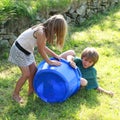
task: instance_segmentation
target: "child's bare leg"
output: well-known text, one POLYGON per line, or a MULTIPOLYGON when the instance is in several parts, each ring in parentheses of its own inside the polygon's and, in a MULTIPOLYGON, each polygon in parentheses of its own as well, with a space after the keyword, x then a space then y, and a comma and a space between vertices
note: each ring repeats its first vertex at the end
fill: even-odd
POLYGON ((29 82, 29 86, 28 95, 30 95, 34 92, 33 83, 34 76, 37 70, 36 64, 34 63, 33 63, 29 66, 30 72, 30 74, 28 82, 29 82))
POLYGON ((69 50, 67 51, 66 51, 61 54, 60 55, 61 58, 67 59, 67 56, 70 55, 75 56, 75 54, 74 50, 69 50))
POLYGON ((13 94, 13 98, 15 101, 20 103, 23 102, 23 101, 19 94, 20 94, 20 91, 25 82, 28 78, 30 74, 29 72, 29 68, 27 67, 20 67, 21 73, 22 71, 22 76, 21 76, 16 84, 15 90, 14 90, 13 94))

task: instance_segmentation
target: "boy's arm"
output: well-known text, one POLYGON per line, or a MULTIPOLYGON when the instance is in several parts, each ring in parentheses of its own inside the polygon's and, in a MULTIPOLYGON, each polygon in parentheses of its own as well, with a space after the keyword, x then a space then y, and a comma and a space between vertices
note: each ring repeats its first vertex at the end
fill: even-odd
POLYGON ((74 56, 70 55, 67 56, 67 61, 69 61, 71 66, 74 68, 76 68, 77 67, 75 62, 74 61, 74 56))
POLYGON ((67 61, 72 62, 70 61, 74 61, 74 56, 70 55, 67 56, 67 61))
POLYGON ((105 93, 111 96, 111 97, 115 94, 111 91, 109 91, 104 89, 100 87, 98 87, 97 90, 102 93, 105 93))

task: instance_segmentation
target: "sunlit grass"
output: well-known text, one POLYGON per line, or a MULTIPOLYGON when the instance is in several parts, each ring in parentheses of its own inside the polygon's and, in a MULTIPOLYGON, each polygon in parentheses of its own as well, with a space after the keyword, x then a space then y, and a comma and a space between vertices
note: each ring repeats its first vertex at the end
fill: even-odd
MULTIPOLYGON (((96 48, 100 56, 98 63, 95 66, 97 70, 98 77, 98 81, 100 86, 115 93, 114 97, 110 97, 102 93, 98 93, 94 90, 88 91, 82 89, 62 103, 50 104, 46 103, 40 99, 35 95, 28 97, 27 95, 28 85, 27 81, 22 89, 21 94, 25 100, 25 102, 22 106, 12 101, 11 96, 18 78, 20 75, 20 71, 17 66, 14 66, 8 62, 6 56, 0 55, 0 112, 0 120, 57 120, 120 120, 120 83, 119 85, 120 79, 120 49, 120 8, 118 7, 115 9, 113 9, 108 13, 96 17, 91 20, 89 20, 81 26, 76 27, 74 26, 70 26, 68 35, 64 46, 63 51, 70 49, 74 49, 79 57, 82 50, 86 47, 90 46, 96 48)), ((39 54, 35 53, 36 61, 38 65, 42 59, 39 54)), ((58 53, 60 52, 54 46, 54 50, 58 53)), ((9 51, 5 50, 7 57, 9 51)))

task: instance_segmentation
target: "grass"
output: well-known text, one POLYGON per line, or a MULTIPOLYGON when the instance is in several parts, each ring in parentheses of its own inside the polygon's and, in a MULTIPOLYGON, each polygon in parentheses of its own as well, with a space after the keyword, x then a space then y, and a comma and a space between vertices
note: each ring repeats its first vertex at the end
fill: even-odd
MULTIPOLYGON (((79 57, 81 52, 85 47, 90 46, 95 47, 98 51, 100 55, 100 58, 98 62, 95 66, 98 72, 99 81, 99 85, 105 89, 113 91, 116 94, 112 98, 104 94, 97 93, 95 90, 87 91, 83 89, 79 91, 74 95, 69 98, 63 103, 52 104, 46 103, 37 97, 35 94, 29 97, 27 95, 27 90, 28 86, 27 81, 22 90, 21 93, 25 100, 25 103, 21 105, 12 101, 11 96, 17 80, 20 76, 20 72, 18 68, 7 61, 8 54, 10 49, 3 48, 0 57, 0 120, 120 120, 120 89, 119 79, 120 67, 120 50, 119 52, 120 44, 120 36, 119 38, 120 32, 120 7, 118 6, 103 14, 99 14, 98 16, 94 16, 92 19, 88 20, 81 26, 69 26, 69 31, 63 51, 70 49, 74 49, 79 57)), ((41 61, 41 57, 36 53, 36 57, 37 65, 41 61)), ((58 53, 60 53, 56 48, 52 48, 58 53)))

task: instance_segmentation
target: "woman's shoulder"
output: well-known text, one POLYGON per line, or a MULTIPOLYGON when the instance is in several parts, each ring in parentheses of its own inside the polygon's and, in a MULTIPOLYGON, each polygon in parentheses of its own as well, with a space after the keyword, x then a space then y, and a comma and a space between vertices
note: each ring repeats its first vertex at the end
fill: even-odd
POLYGON ((34 35, 37 39, 37 37, 44 38, 45 38, 45 34, 44 29, 41 25, 40 27, 37 27, 33 29, 34 33, 34 35))
POLYGON ((35 26, 37 27, 32 27, 32 30, 36 32, 43 33, 44 33, 44 27, 42 26, 35 26))

